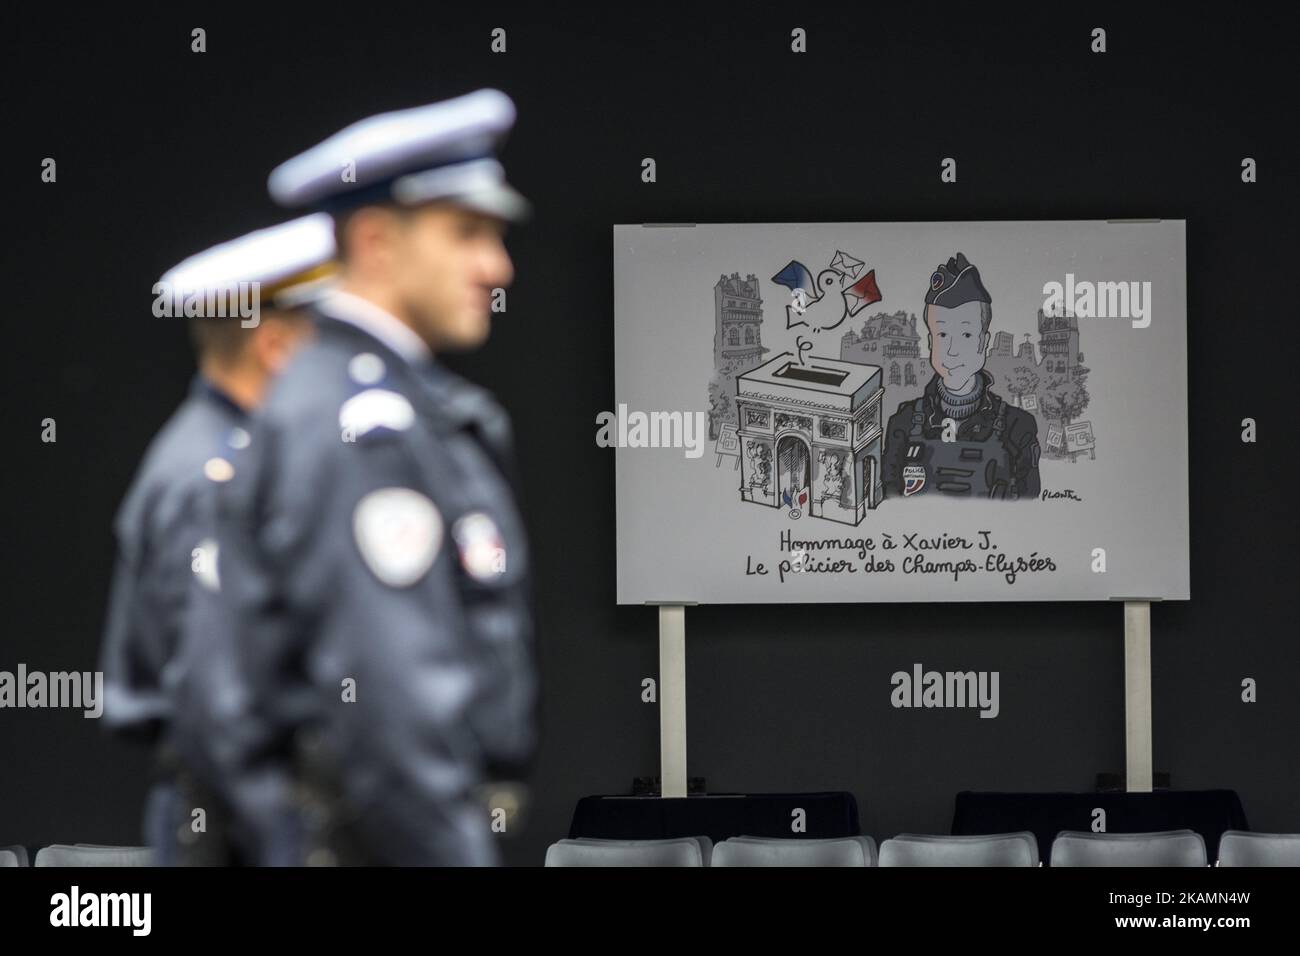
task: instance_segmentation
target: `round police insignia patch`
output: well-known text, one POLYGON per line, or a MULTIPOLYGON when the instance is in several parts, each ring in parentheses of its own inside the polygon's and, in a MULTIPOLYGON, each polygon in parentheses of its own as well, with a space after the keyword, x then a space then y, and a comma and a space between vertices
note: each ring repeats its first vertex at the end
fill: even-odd
POLYGON ((390 487, 370 492, 359 501, 354 512, 353 527, 358 548, 366 564, 381 582, 395 588, 407 587, 419 581, 433 564, 441 545, 443 536, 443 521, 438 509, 428 497, 410 488, 390 487))
POLYGON ((471 577, 480 582, 489 580, 504 573, 506 569, 506 553, 503 539, 495 523, 490 516, 482 512, 471 512, 460 518, 454 525, 451 532, 457 546, 462 567, 471 577))

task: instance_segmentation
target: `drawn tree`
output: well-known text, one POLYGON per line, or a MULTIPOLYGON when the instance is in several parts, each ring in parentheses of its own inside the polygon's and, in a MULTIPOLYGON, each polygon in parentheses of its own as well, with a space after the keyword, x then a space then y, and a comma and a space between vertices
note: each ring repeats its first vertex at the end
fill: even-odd
POLYGON ((1039 377, 1035 371, 1025 366, 1016 366, 1007 379, 1009 391, 1015 396, 1017 406, 1021 406, 1024 395, 1033 393, 1037 389, 1039 382, 1039 377))
POLYGON ((710 440, 717 440, 722 424, 731 421, 735 421, 735 412, 729 387, 729 378, 722 373, 716 373, 710 381, 709 386, 709 434, 710 440))
POLYGON ((1060 421, 1063 427, 1082 414, 1089 404, 1089 396, 1083 382, 1077 379, 1071 380, 1056 378, 1048 385, 1043 400, 1044 410, 1049 417, 1060 421))

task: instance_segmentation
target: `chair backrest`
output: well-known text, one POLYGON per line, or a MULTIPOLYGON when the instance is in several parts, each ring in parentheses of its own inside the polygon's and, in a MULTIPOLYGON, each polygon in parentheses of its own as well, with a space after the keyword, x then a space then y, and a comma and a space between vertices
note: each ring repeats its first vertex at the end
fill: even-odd
POLYGON ((1030 831, 999 834, 951 836, 947 835, 901 834, 884 842, 880 849, 880 867, 1036 867, 1040 864, 1037 841, 1030 831))
POLYGON ((10 850, 0 850, 0 868, 20 867, 17 855, 10 850))
POLYGON ((877 852, 874 840, 868 836, 857 836, 820 839, 774 838, 740 836, 721 841, 714 850, 711 865, 717 867, 871 867, 876 865, 877 852))
POLYGON ((26 847, 22 845, 11 845, 9 846, 0 847, 0 866, 10 866, 27 867, 31 864, 26 847), (13 857, 14 863, 5 862, 3 854, 8 854, 13 857))
POLYGON ((548 848, 544 866, 551 867, 609 866, 614 867, 701 867, 709 865, 713 849, 712 841, 707 837, 687 837, 661 840, 608 840, 585 838, 560 840, 548 848))
POLYGON ((145 867, 153 865, 153 851, 147 847, 125 847, 53 845, 42 848, 36 853, 35 867, 145 867))
POLYGON ((1279 866, 1300 867, 1300 834, 1273 834, 1231 830, 1223 833, 1219 845, 1217 865, 1221 867, 1244 867, 1279 866))
POLYGON ((1057 835, 1052 845, 1050 862, 1053 867, 1142 867, 1195 867, 1208 865, 1204 839, 1191 829, 1148 833, 1102 833, 1063 831, 1057 835))

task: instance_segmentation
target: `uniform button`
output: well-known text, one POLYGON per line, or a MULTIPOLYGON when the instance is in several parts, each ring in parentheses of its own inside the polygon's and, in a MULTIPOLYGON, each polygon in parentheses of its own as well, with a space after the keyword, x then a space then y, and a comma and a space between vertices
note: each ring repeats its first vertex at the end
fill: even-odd
POLYGON ((234 476, 234 468, 226 459, 219 457, 212 457, 204 465, 204 474, 210 480, 216 482, 227 482, 234 476))
POLYGON ((358 354, 351 359, 348 366, 349 374, 353 380, 360 384, 369 385, 377 383, 383 376, 385 372, 385 364, 380 357, 372 353, 367 352, 358 354))

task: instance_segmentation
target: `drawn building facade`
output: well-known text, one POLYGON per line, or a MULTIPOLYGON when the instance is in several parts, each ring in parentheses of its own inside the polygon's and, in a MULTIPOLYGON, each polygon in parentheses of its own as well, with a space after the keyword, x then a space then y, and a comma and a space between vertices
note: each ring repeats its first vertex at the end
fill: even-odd
POLYGON ((1058 315, 1046 314, 1040 309, 1037 314, 1039 345, 1044 371, 1049 375, 1061 376, 1067 380, 1075 378, 1077 369, 1083 364, 1083 356, 1079 349, 1079 333, 1076 316, 1070 315, 1058 315))
POLYGON ((915 386, 928 378, 928 364, 923 368, 923 360, 919 348, 919 334, 916 327, 917 317, 904 311, 891 313, 879 313, 867 319, 859 332, 848 331, 841 339, 840 359, 844 361, 875 364, 881 366, 888 385, 915 386))
POLYGON ((717 371, 732 377, 757 366, 764 351, 761 340, 762 302, 759 292, 759 281, 752 273, 742 280, 737 272, 729 276, 721 276, 714 288, 715 314, 714 366, 717 371))
POLYGON ((743 279, 737 272, 729 276, 721 275, 714 288, 715 316, 714 358, 714 378, 710 385, 709 429, 711 438, 716 439, 723 423, 738 423, 734 401, 736 376, 759 365, 768 349, 763 347, 761 338, 762 310, 759 281, 752 272, 743 279))

